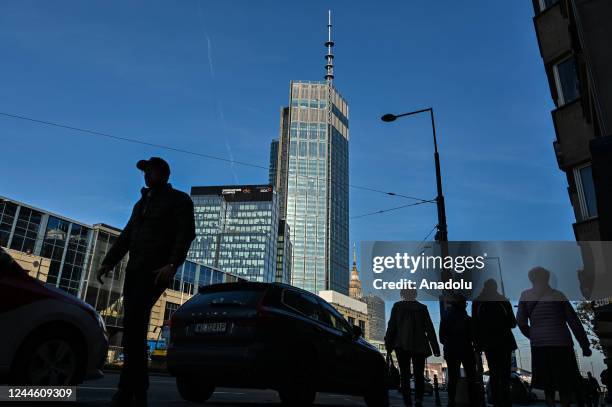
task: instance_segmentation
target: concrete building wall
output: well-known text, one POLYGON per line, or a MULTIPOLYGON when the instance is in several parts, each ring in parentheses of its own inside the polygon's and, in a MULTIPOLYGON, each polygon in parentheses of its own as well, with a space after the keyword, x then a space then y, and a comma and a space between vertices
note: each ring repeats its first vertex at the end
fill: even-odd
POLYGON ((46 282, 49 270, 50 260, 46 258, 39 256, 18 251, 10 249, 5 249, 10 256, 31 276, 38 279, 43 282, 46 282))
MULTIPOLYGON (((545 71, 547 75, 552 98, 557 108, 552 113, 556 136, 554 147, 559 167, 566 174, 569 199, 575 214, 574 232, 577 241, 591 241, 608 240, 612 238, 612 140, 612 54, 610 46, 612 35, 612 2, 608 0, 559 0, 545 7, 546 2, 533 0, 535 15, 533 19, 545 71), (572 100, 565 100, 567 92, 572 100)), ((612 306, 604 305, 596 309, 596 322, 612 320, 612 306)), ((581 274, 582 281, 589 281, 593 267, 589 263, 589 253, 583 253, 584 269, 581 274)), ((603 343, 612 337, 612 330, 596 323, 596 331, 603 343)), ((612 347, 604 345, 604 352, 609 357, 612 353, 612 347)))
POLYGON ((366 340, 370 340, 369 334, 370 330, 370 324, 367 306, 366 303, 335 291, 328 290, 318 292, 320 297, 329 303, 345 317, 345 319, 353 324, 361 327, 366 340))

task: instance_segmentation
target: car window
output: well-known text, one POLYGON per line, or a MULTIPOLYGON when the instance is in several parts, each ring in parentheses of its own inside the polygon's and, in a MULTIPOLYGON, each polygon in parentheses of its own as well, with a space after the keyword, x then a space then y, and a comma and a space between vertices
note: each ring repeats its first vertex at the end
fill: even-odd
POLYGON ((302 293, 292 290, 284 290, 283 295, 282 302, 287 306, 301 314, 312 319, 319 321, 321 320, 321 311, 318 302, 314 299, 302 293))
POLYGON ((333 327, 343 332, 350 333, 349 327, 346 321, 342 315, 334 308, 326 302, 321 302, 323 316, 322 318, 324 322, 333 327))

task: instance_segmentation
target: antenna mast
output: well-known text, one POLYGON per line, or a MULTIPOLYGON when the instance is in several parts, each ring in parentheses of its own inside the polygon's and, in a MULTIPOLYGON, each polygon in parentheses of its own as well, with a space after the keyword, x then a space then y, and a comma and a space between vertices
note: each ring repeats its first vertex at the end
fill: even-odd
POLYGON ((327 53, 325 57, 327 61, 326 66, 325 64, 326 72, 325 78, 329 83, 334 79, 333 66, 333 62, 334 56, 332 50, 334 43, 331 38, 331 31, 332 27, 331 18, 331 9, 328 12, 328 39, 325 43, 325 47, 327 48, 327 53))

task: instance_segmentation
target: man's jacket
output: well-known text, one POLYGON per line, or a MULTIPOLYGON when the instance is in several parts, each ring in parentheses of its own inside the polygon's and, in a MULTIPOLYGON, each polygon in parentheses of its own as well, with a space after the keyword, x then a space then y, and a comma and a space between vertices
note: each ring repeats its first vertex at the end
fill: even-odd
POLYGON ((500 294, 494 294, 486 295, 480 294, 472 303, 472 316, 474 327, 475 344, 478 351, 483 351, 501 349, 509 351, 517 349, 517 345, 512 330, 517 325, 514 313, 510 302, 500 294))
POLYGON ((391 313, 385 338, 385 344, 390 349, 400 349, 427 356, 440 352, 435 330, 426 306, 416 301, 399 301, 394 304, 391 313))
POLYGON ((446 317, 441 319, 439 334, 442 345, 443 343, 444 355, 453 357, 462 356, 466 356, 474 353, 473 338, 473 330, 471 317, 467 315, 465 309, 452 306, 446 315, 446 317))
POLYGON ((195 228, 193 203, 189 195, 183 192, 173 189, 170 183, 166 185, 156 189, 142 188, 141 193, 141 198, 134 206, 130 219, 115 243, 107 254, 102 264, 114 266, 129 252, 128 270, 135 269, 141 269, 145 271, 152 271, 170 263, 178 267, 184 262, 192 241, 195 237, 195 228))

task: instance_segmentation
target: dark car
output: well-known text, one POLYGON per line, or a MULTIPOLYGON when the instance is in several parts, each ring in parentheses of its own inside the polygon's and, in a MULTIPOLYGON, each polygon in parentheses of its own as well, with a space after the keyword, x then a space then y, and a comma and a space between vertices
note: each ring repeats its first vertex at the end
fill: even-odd
POLYGON ((246 283, 220 284, 202 287, 199 293, 177 310, 172 319, 170 342, 168 348, 168 369, 176 378, 179 392, 184 399, 203 403, 212 395, 216 386, 248 388, 273 389, 278 391, 283 404, 293 406, 306 406, 312 404, 317 391, 363 395, 368 406, 382 407, 388 405, 388 394, 385 384, 385 360, 379 351, 362 338, 361 328, 350 325, 339 312, 328 303, 312 293, 287 285, 275 283, 246 283))

